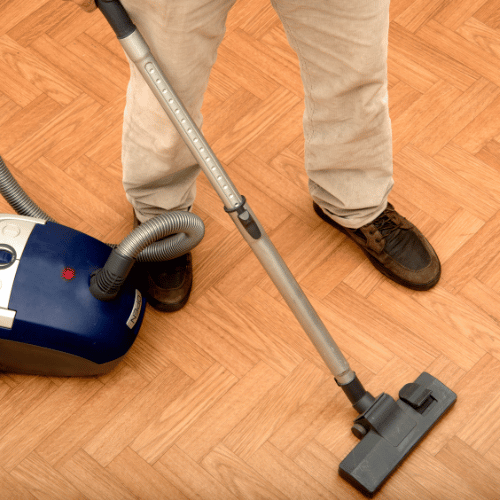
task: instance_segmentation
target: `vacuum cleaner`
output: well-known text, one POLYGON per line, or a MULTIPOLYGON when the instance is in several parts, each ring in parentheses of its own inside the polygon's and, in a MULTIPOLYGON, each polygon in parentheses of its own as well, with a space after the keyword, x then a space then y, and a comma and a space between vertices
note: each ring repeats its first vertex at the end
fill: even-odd
MULTIPOLYGON (((160 216, 140 226, 111 251, 109 246, 75 230, 56 224, 29 201, 23 200, 20 216, 0 215, 0 274, 1 288, 0 363, 8 369, 44 374, 52 371, 47 366, 55 366, 66 375, 81 375, 109 369, 120 361, 135 340, 144 313, 144 300, 131 277, 135 261, 162 260, 180 255, 198 243, 204 231, 196 219, 185 213, 160 216), (177 240, 173 243, 166 236, 175 232, 177 240)), ((96 4, 111 26, 130 60, 136 65, 224 204, 224 208, 269 275, 359 416, 353 421, 352 432, 361 440, 339 465, 339 474, 368 497, 373 496, 412 450, 453 405, 457 398, 455 393, 426 371, 401 389, 397 400, 385 393, 375 397, 364 388, 260 224, 244 196, 240 195, 200 131, 179 99, 151 53, 147 44, 118 0, 97 0, 96 4)), ((0 161, 0 181, 2 193, 17 211, 19 192, 5 166, 0 161)))
POLYGON ((165 261, 184 254, 198 244, 204 236, 204 224, 200 218, 188 212, 173 212, 161 215, 139 226, 118 245, 109 245, 71 228, 58 224, 38 207, 24 192, 0 158, 0 192, 19 215, 0 214, 0 370, 40 375, 63 376, 87 376, 107 373, 117 365, 133 344, 143 320, 146 299, 141 292, 141 280, 137 268, 131 273, 135 263, 165 261))

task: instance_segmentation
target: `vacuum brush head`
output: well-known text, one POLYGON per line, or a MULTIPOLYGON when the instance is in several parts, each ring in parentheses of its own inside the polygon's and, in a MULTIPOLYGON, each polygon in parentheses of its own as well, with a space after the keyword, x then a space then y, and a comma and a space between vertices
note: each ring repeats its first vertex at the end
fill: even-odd
POLYGON ((353 433, 362 439, 339 466, 339 474, 368 497, 372 497, 413 449, 456 401, 457 395, 434 377, 424 371, 413 383, 405 385, 401 390, 397 401, 387 394, 381 394, 366 411, 355 420, 353 433))

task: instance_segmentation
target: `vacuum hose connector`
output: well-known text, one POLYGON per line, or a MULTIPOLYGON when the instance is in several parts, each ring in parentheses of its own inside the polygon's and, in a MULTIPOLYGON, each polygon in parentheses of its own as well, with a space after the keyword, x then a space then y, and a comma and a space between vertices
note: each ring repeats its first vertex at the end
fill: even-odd
POLYGON ((117 246, 112 251, 104 267, 93 273, 91 277, 90 291, 93 296, 103 301, 113 300, 119 292, 120 288, 137 260, 144 262, 160 262, 173 259, 186 253, 200 242, 204 235, 204 223, 198 216, 188 212, 169 212, 158 216, 142 224, 131 233, 117 246), (171 235, 174 235, 161 241, 156 241, 171 235))
POLYGON ((94 297, 102 301, 109 301, 114 299, 118 294, 122 286, 135 263, 135 258, 122 256, 115 247, 112 251, 106 262, 105 267, 98 270, 91 274, 90 286, 89 290, 94 297))
MULTIPOLYGON (((173 259, 186 253, 199 244, 204 235, 204 225, 202 220, 197 216, 189 212, 167 212, 145 222, 131 232, 119 245, 107 244, 113 249, 104 267, 92 274, 90 290, 93 296, 100 300, 107 301, 114 299, 119 292, 121 286, 125 281, 135 262, 160 262, 173 259)), ((18 214, 58 223, 33 202, 17 182, 0 156, 0 193, 18 214)))

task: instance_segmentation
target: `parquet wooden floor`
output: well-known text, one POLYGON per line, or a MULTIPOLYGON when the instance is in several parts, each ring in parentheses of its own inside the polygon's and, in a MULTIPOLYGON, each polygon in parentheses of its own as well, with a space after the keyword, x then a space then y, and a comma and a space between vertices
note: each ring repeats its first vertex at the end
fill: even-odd
MULTIPOLYGON (((381 277, 353 244, 319 220, 312 210, 303 168, 302 91, 296 57, 268 0, 239 0, 229 16, 227 34, 213 72, 204 105, 205 133, 239 190, 243 193, 368 390, 394 395, 425 369, 458 393, 457 405, 409 457, 381 491, 377 499, 500 499, 500 18, 497 0, 392 0, 389 57, 390 104, 394 141, 395 186, 389 200, 426 233, 441 257, 444 273, 438 287, 427 293, 410 292, 381 277), (274 92, 282 101, 279 115, 268 104, 274 92)), ((139 337, 123 362, 111 373, 97 378, 53 378, 6 374, 0 375, 0 500, 209 499, 357 499, 363 497, 337 475, 338 464, 358 442, 349 429, 356 414, 230 220, 206 179, 200 176, 195 211, 206 222, 206 237, 194 251, 195 285, 190 303, 182 311, 168 315, 148 308, 139 337)), ((62 0, 0 0, 0 153, 30 196, 57 221, 108 242, 119 242, 132 229, 132 213, 121 186, 120 140, 128 68, 122 50, 99 13, 87 14, 62 0)), ((0 212, 13 212, 5 201, 0 200, 0 212)))

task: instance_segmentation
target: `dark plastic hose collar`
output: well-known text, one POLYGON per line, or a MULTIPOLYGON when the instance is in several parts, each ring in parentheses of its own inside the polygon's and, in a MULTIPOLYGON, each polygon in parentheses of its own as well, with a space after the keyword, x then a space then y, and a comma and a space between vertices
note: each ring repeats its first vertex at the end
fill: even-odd
POLYGON ((94 297, 102 301, 110 301, 116 298, 122 285, 128 276, 135 262, 134 258, 121 255, 115 247, 112 251, 104 267, 92 273, 91 277, 89 290, 94 297))

